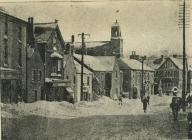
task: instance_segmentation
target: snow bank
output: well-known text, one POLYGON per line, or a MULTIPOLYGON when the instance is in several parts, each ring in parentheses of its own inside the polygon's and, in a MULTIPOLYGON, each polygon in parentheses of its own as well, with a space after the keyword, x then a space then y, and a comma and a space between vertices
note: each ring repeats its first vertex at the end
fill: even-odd
MULTIPOLYGON (((115 101, 107 97, 103 96, 99 100, 91 102, 82 101, 74 105, 65 101, 61 102, 38 101, 34 103, 27 103, 11 104, 0 104, 2 110, 1 112, 1 116, 4 117, 18 117, 30 115, 35 115, 47 117, 60 118, 66 119, 78 117, 83 117, 95 115, 128 115, 132 114, 133 115, 144 114, 143 111, 142 104, 140 99, 123 99, 123 104, 121 107, 118 102, 119 101, 115 101)), ((148 113, 154 113, 155 111, 159 111, 164 109, 167 108, 171 101, 171 97, 169 96, 161 96, 163 97, 155 96, 151 96, 151 101, 148 113)))

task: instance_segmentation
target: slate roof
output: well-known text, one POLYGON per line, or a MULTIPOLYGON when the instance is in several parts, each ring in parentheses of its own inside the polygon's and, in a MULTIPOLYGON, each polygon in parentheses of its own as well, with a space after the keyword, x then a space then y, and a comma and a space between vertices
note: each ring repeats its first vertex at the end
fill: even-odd
MULTIPOLYGON (((142 70, 142 63, 137 60, 125 58, 120 58, 118 61, 120 69, 127 69, 138 70, 142 70)), ((149 71, 155 71, 149 67, 148 66, 144 64, 144 65, 143 69, 149 71)))
MULTIPOLYGON (((86 42, 86 51, 88 55, 95 56, 103 56, 108 55, 109 52, 111 52, 111 42, 109 41, 92 41, 90 42, 86 42)), ((81 54, 81 43, 76 43, 76 45, 74 47, 76 51, 74 51, 78 54, 81 54)))
MULTIPOLYGON (((111 41, 89 41, 87 42, 86 43, 86 48, 92 48, 105 45, 109 43, 111 41)), ((81 48, 82 43, 80 42, 75 42, 74 45, 75 48, 81 48)))
POLYGON ((171 60, 175 63, 178 68, 182 70, 183 68, 183 61, 182 63, 183 59, 179 59, 170 57, 171 60))
POLYGON ((57 25, 56 23, 35 23, 34 26, 34 33, 35 41, 39 43, 46 43, 49 39, 54 29, 56 29, 57 25))
POLYGON ((166 60, 162 58, 156 58, 158 57, 154 58, 149 58, 143 62, 146 64, 146 65, 155 70, 159 68, 159 66, 166 60))
MULTIPOLYGON (((115 56, 96 56, 84 55, 84 63, 89 67, 95 71, 111 71, 109 72, 113 71, 114 66, 115 64, 115 60, 116 62, 115 56)), ((75 54, 74 53, 74 57, 81 61, 81 55, 75 54)))

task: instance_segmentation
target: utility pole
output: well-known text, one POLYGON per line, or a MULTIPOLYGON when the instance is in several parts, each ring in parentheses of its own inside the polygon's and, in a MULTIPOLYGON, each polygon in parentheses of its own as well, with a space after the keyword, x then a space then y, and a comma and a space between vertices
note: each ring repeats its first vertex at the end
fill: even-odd
MULTIPOLYGON (((185 23, 190 21, 186 19, 190 17, 190 13, 186 11, 186 4, 185 0, 184 0, 182 5, 180 5, 179 14, 179 26, 181 26, 183 33, 182 37, 183 35, 183 64, 182 79, 183 79, 182 84, 182 95, 183 103, 185 103, 186 97, 186 74, 187 76, 186 67, 187 66, 186 59, 186 26, 190 25, 185 23)), ((185 104, 183 105, 183 109, 184 113, 186 111, 185 104)))
POLYGON ((141 98, 145 95, 144 90, 143 78, 144 76, 143 77, 144 73, 144 67, 143 69, 144 65, 144 61, 146 58, 146 56, 142 56, 140 62, 141 60, 142 66, 142 84, 141 82, 142 86, 142 92, 141 90, 142 94, 141 92, 141 98))
POLYGON ((83 73, 84 69, 83 68, 84 60, 85 46, 86 48, 85 43, 85 36, 90 36, 90 34, 81 33, 83 34, 78 34, 78 36, 81 36, 82 40, 81 53, 81 101, 84 100, 83 91, 83 84, 84 86, 83 79, 83 73))

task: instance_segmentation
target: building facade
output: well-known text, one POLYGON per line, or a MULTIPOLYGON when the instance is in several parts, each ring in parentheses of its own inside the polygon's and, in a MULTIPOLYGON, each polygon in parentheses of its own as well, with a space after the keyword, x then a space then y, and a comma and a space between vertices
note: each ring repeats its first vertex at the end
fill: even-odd
POLYGON ((0 82, 1 100, 2 102, 7 103, 18 102, 19 100, 23 100, 27 97, 25 97, 26 81, 26 58, 27 36, 26 37, 27 30, 27 22, 18 18, 12 16, 2 12, 0 12, 0 82))
POLYGON ((57 20, 54 21, 56 22, 46 23, 36 23, 34 24, 34 28, 35 42, 37 46, 44 64, 44 84, 44 97, 41 98, 50 101, 55 101, 53 100, 59 101, 63 101, 63 100, 67 101, 72 100, 72 98, 67 90, 67 87, 71 85, 68 84, 70 84, 68 80, 66 81, 64 78, 64 72, 63 65, 64 67, 63 61, 65 44, 58 26, 57 20))
MULTIPOLYGON (((86 67, 92 71, 93 71, 94 77, 93 86, 93 93, 99 95, 104 95, 109 97, 113 99, 117 99, 120 95, 122 91, 121 90, 121 73, 118 65, 117 60, 115 56, 95 56, 85 55, 84 58, 85 61, 84 62, 86 67)), ((80 62, 81 58, 80 55, 75 55, 75 60, 79 62, 80 62)))
MULTIPOLYGON (((162 89, 162 93, 165 94, 171 94, 174 88, 176 87, 178 89, 178 93, 180 93, 181 95, 182 89, 182 73, 183 68, 182 59, 172 58, 174 57, 168 57, 160 66, 156 71, 155 74, 155 81, 158 85, 159 88, 162 89)), ((186 78, 187 80, 187 76, 186 74, 186 78)), ((186 69, 187 71, 187 66, 186 69)))
POLYGON ((93 100, 92 87, 92 82, 93 74, 90 70, 85 67, 82 69, 84 69, 83 74, 83 93, 81 93, 81 64, 76 61, 74 61, 76 68, 76 73, 75 77, 74 82, 76 85, 76 91, 75 96, 76 102, 83 101, 91 101, 93 100))
POLYGON ((40 55, 38 48, 35 46, 32 48, 28 48, 27 55, 27 82, 27 102, 34 102, 43 99, 44 95, 43 91, 44 83, 44 67, 43 62, 40 55))
MULTIPOLYGON (((118 60, 120 62, 118 62, 120 70, 123 72, 123 82, 122 86, 123 90, 123 96, 135 99, 138 98, 140 98, 142 93, 141 94, 142 88, 142 65, 139 61, 131 59, 122 58, 118 60)), ((143 89, 145 93, 145 95, 150 95, 154 94, 154 70, 153 70, 145 65, 144 64, 143 73, 143 89)))

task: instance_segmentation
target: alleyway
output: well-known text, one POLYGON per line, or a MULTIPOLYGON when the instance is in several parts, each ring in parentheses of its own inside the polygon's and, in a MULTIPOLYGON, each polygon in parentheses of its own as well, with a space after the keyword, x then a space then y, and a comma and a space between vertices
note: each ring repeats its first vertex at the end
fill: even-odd
POLYGON ((151 101, 151 111, 145 114, 140 112, 142 109, 142 107, 138 114, 126 114, 116 115, 112 113, 107 115, 101 115, 97 116, 93 115, 75 118, 68 119, 56 118, 50 118, 41 116, 33 115, 27 115, 22 117, 16 118, 11 117, 9 118, 4 117, 2 120, 2 126, 4 134, 9 139, 19 140, 23 139, 44 140, 50 139, 67 140, 74 140, 78 139, 87 140, 104 140, 108 139, 112 140, 143 139, 187 139, 187 127, 186 114, 180 113, 179 117, 179 121, 175 124, 172 120, 172 116, 170 111, 168 102, 162 101, 162 97, 157 97, 158 101, 151 101))

